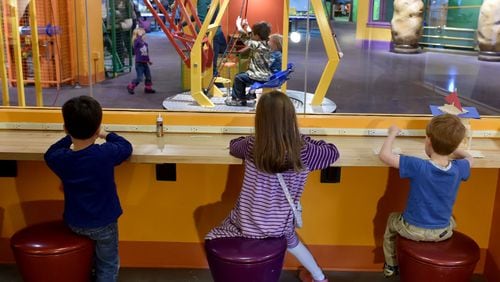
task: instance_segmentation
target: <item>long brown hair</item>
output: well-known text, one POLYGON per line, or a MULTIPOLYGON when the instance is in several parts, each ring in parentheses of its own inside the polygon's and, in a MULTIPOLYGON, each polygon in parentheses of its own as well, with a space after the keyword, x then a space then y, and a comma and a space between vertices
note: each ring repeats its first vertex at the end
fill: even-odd
POLYGON ((291 169, 298 172, 304 168, 300 158, 301 149, 303 145, 303 142, 299 132, 294 106, 288 96, 279 91, 273 91, 262 95, 258 101, 255 118, 255 141, 253 153, 254 161, 257 169, 269 173, 276 173, 285 171, 291 169))

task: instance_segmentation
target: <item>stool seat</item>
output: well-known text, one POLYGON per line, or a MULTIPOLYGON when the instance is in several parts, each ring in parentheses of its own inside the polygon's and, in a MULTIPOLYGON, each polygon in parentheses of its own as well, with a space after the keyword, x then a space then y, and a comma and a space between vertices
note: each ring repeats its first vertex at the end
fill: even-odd
POLYGON ((425 281, 448 282, 454 282, 469 281, 473 273, 476 264, 480 257, 480 250, 476 242, 464 234, 456 231, 454 231, 453 235, 450 239, 439 242, 419 242, 411 240, 398 236, 397 243, 397 254, 401 277, 401 282, 425 281))
POLYGON ((61 281, 84 282, 90 281, 93 262, 94 242, 89 238, 75 234, 65 225, 63 221, 56 221, 52 222, 47 222, 29 226, 15 233, 11 239, 11 246, 20 273, 24 282, 46 282, 61 281))
POLYGON ((11 240, 12 248, 24 253, 30 254, 49 255, 66 253, 88 247, 89 243, 89 239, 85 237, 76 235, 69 228, 59 221, 48 222, 27 227, 14 234, 11 240))
POLYGON ((233 238, 225 238, 221 239, 207 240, 206 245, 207 250, 214 255, 223 260, 239 263, 253 263, 265 261, 272 259, 282 254, 284 249, 286 249, 286 241, 277 238, 261 239, 233 238))
POLYGON ((235 281, 244 282, 274 282, 278 281, 280 276, 287 245, 285 237, 277 238, 255 239, 243 238, 222 238, 205 241, 205 247, 210 270, 215 282, 231 282, 235 281))

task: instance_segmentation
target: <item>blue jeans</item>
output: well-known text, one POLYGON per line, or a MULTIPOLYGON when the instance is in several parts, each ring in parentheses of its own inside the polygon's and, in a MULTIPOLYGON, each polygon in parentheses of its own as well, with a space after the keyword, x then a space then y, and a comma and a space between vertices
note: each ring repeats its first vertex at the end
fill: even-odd
POLYGON ((119 268, 118 243, 118 230, 117 223, 115 222, 103 227, 93 228, 84 228, 69 226, 70 229, 77 234, 85 236, 95 241, 94 265, 96 277, 96 282, 113 282, 117 281, 119 268))
POLYGON ((144 76, 145 78, 145 84, 147 85, 151 85, 152 79, 150 69, 148 63, 135 62, 137 63, 135 63, 136 77, 132 82, 132 83, 137 86, 142 80, 144 76))
POLYGON ((241 73, 240 73, 235 76, 232 94, 232 98, 234 99, 243 100, 247 100, 246 93, 246 87, 251 85, 257 81, 250 78, 248 74, 245 72, 241 73))
POLYGON ((213 40, 213 49, 214 53, 213 60, 213 75, 216 76, 218 75, 218 68, 217 70, 218 64, 218 60, 219 54, 224 54, 227 47, 227 43, 223 33, 220 31, 217 31, 213 40))

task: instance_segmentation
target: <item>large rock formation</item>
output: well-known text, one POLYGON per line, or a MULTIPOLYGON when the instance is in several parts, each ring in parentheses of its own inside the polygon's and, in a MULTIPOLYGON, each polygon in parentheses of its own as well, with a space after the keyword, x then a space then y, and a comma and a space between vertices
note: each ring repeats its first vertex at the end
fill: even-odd
POLYGON ((481 7, 478 22, 477 37, 480 51, 479 58, 481 60, 496 61, 500 61, 500 0, 484 0, 484 1, 481 7))
POLYGON ((394 44, 394 52, 410 53, 418 52, 418 43, 422 34, 423 14, 424 5, 422 0, 394 0, 394 12, 391 24, 392 39, 394 44))

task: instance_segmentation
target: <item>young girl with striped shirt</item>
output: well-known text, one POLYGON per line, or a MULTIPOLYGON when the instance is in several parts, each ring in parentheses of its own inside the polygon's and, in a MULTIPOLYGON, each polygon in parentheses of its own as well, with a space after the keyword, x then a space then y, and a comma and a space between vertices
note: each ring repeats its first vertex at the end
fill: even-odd
POLYGON ((230 214, 222 223, 207 234, 206 240, 228 237, 241 237, 259 239, 286 236, 288 251, 297 258, 304 267, 299 273, 300 281, 328 281, 307 248, 301 243, 295 231, 294 214, 291 207, 279 182, 277 173, 281 174, 295 205, 298 203, 303 192, 306 179, 310 171, 327 168, 338 159, 339 153, 336 146, 319 140, 315 140, 299 133, 297 121, 294 107, 288 96, 278 91, 274 91, 261 96, 257 106, 255 118, 255 135, 233 139, 230 143, 230 154, 244 160, 245 170, 242 188, 237 202, 230 214))

